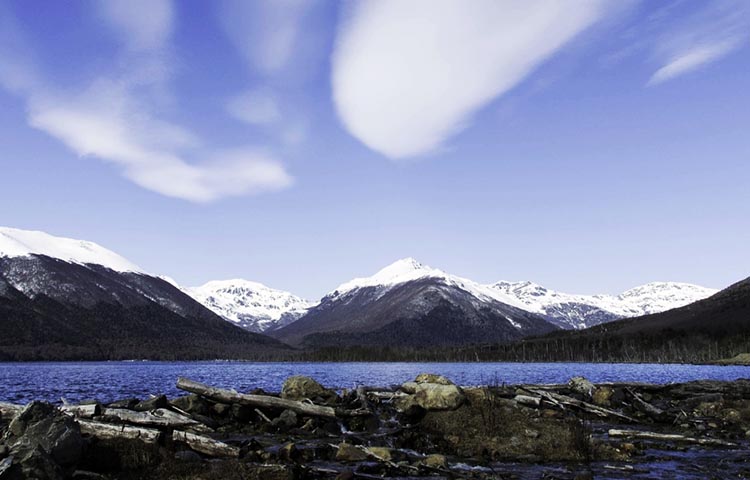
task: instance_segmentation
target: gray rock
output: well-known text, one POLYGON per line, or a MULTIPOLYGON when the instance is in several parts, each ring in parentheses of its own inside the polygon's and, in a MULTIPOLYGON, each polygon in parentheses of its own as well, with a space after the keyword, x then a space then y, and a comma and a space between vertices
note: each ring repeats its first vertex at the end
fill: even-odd
POLYGON ((279 417, 273 419, 271 423, 272 425, 282 429, 290 429, 295 427, 298 423, 298 415, 294 411, 288 410, 284 410, 279 417))
POLYGON ((54 462, 64 467, 71 466, 78 462, 83 452, 84 444, 78 423, 72 418, 64 414, 50 404, 41 402, 32 402, 12 421, 9 427, 9 441, 11 453, 15 456, 18 462, 20 458, 29 458, 35 454, 35 449, 21 448, 25 445, 32 447, 38 446, 52 458, 54 462), (23 450, 24 456, 19 455, 19 449, 23 450))
POLYGON ((577 376, 570 379, 568 383, 569 388, 574 392, 581 394, 589 398, 591 397, 595 389, 595 385, 584 377, 577 376))

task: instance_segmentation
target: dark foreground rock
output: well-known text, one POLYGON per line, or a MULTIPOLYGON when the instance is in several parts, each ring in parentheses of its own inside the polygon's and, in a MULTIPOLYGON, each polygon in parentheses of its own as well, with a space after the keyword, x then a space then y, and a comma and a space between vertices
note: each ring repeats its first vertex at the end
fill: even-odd
POLYGON ((750 474, 747 451, 750 428, 750 381, 698 382, 668 385, 630 384, 594 384, 578 376, 565 385, 534 385, 459 387, 443 376, 424 374, 400 386, 388 388, 362 387, 341 393, 327 389, 308 377, 291 377, 279 396, 260 391, 245 393, 219 389, 181 378, 177 386, 191 393, 179 398, 128 399, 106 405, 62 406, 33 402, 25 407, 0 403, 0 479, 243 479, 510 478, 584 479, 589 478, 747 478, 750 474))

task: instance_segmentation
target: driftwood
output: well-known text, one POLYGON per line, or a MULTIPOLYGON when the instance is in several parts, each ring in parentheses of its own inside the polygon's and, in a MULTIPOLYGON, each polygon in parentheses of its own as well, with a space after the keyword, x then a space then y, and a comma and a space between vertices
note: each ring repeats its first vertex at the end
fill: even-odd
POLYGON ((633 423, 638 423, 635 419, 619 412, 594 405, 574 398, 549 391, 541 391, 527 387, 526 390, 556 405, 575 407, 586 412, 602 417, 613 417, 633 423))
POLYGON ((154 410, 150 412, 138 412, 126 409, 114 408, 105 408, 102 413, 104 417, 114 417, 124 422, 136 425, 150 426, 177 429, 188 429, 200 432, 211 432, 213 430, 207 426, 189 417, 162 408, 154 410))
POLYGON ((87 405, 64 405, 58 408, 66 414, 81 418, 91 418, 101 414, 101 408, 99 404, 89 404, 87 405))
POLYGON ((650 417, 656 420, 661 421, 670 417, 669 414, 647 402, 636 392, 630 388, 626 388, 625 390, 632 399, 635 407, 636 408, 650 417))
POLYGON ((541 404, 541 398, 532 396, 524 395, 518 395, 514 396, 513 400, 518 403, 524 405, 534 407, 539 407, 541 404))
POLYGON ((240 448, 205 436, 198 435, 183 431, 175 430, 172 436, 173 441, 187 444, 193 450, 214 457, 239 457, 240 453, 240 448))
POLYGON ((246 405, 257 407, 287 409, 303 415, 330 418, 365 416, 372 415, 371 411, 364 409, 358 409, 352 410, 318 405, 266 395, 244 394, 231 390, 216 388, 184 378, 178 378, 177 388, 188 392, 197 394, 221 403, 246 405))
POLYGON ((104 440, 125 439, 139 440, 148 444, 153 444, 157 443, 161 435, 160 431, 155 429, 125 425, 115 425, 91 420, 79 419, 78 421, 82 433, 104 440))
POLYGON ((713 446, 736 447, 737 444, 724 440, 711 438, 702 438, 690 437, 678 434, 665 434, 653 432, 636 430, 632 430, 610 429, 607 434, 611 437, 620 437, 650 440, 671 441, 713 446))

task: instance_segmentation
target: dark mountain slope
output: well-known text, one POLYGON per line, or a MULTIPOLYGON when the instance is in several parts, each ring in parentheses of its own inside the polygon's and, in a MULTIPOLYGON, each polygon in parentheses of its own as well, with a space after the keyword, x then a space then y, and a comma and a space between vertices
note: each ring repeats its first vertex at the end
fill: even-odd
POLYGON ((365 345, 429 347, 439 345, 463 345, 481 342, 514 340, 526 335, 536 335, 552 331, 555 327, 533 314, 491 299, 479 299, 464 289, 437 278, 427 277, 389 287, 367 286, 340 294, 336 292, 326 297, 299 320, 271 334, 289 344, 311 347, 365 345))
POLYGON ((287 350, 286 346, 272 339, 234 327, 164 280, 140 273, 114 271, 99 265, 81 265, 39 255, 0 259, 0 358, 8 360, 113 359, 145 358, 154 359, 257 358, 287 350))
MULTIPOLYGON (((557 361, 700 362, 705 362, 731 357, 739 353, 750 352, 750 277, 731 286, 712 296, 689 305, 664 312, 630 319, 621 320, 574 332, 558 332, 542 337, 527 339, 512 345, 486 346, 480 354, 480 358, 514 360, 557 361)), ((465 353, 474 356, 477 352, 465 353)))

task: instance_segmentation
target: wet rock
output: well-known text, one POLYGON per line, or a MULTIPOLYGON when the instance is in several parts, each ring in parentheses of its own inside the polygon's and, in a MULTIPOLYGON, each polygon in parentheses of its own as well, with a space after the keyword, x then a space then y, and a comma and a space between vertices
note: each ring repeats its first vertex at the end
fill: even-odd
POLYGON ((607 407, 611 405, 611 401, 615 391, 611 388, 606 386, 602 386, 596 388, 593 393, 592 398, 593 403, 599 406, 607 407))
POLYGON ((368 454, 363 450, 351 444, 347 443, 340 443, 335 457, 336 461, 349 462, 359 462, 364 461, 368 459, 368 454))
POLYGON ((164 395, 160 395, 151 398, 147 400, 142 401, 132 407, 133 410, 138 411, 150 411, 155 410, 159 408, 166 408, 169 403, 167 397, 164 395))
POLYGON ((569 388, 574 392, 585 396, 590 398, 596 388, 594 384, 584 377, 577 376, 570 379, 568 383, 569 388))
POLYGON ((432 468, 447 468, 448 464, 447 460, 445 456, 440 454, 433 454, 427 456, 419 462, 423 465, 432 468))
POLYGON ((417 376, 414 382, 418 384, 427 383, 437 384, 442 385, 454 385, 454 383, 450 380, 444 376, 435 374, 426 373, 422 373, 417 376))
POLYGON ((281 397, 285 399, 295 400, 312 399, 318 398, 329 401, 334 400, 338 397, 335 392, 328 390, 312 378, 304 376, 293 376, 286 379, 282 387, 281 397))

